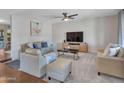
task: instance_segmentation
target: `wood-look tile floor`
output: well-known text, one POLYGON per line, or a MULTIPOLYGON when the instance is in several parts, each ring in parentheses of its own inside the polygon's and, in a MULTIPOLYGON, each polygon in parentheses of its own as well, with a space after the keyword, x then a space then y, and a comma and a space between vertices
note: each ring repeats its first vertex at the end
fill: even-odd
POLYGON ((28 74, 14 69, 10 68, 6 65, 4 63, 0 63, 0 83, 47 83, 47 82, 41 79, 28 74))

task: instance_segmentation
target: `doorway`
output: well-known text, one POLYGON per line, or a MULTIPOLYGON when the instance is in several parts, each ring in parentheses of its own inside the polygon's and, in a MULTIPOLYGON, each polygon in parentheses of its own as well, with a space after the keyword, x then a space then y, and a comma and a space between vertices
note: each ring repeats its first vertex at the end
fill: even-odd
POLYGON ((0 16, 0 63, 6 62, 10 60, 11 60, 11 27, 10 20, 10 16, 0 16))

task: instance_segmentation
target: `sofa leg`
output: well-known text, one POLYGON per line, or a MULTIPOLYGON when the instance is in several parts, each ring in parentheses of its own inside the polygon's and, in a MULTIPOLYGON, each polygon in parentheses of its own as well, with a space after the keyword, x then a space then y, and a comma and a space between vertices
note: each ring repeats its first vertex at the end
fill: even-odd
POLYGON ((99 77, 101 73, 99 71, 98 73, 99 77))
POLYGON ((71 75, 71 72, 70 73, 71 75))
POLYGON ((51 77, 48 77, 49 80, 51 80, 51 77))
POLYGON ((62 80, 60 83, 64 83, 62 80))

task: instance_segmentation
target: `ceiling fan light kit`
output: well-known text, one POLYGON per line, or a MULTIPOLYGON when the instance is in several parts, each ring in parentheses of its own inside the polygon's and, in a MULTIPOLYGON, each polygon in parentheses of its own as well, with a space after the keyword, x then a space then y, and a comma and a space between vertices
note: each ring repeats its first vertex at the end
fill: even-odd
POLYGON ((65 17, 56 17, 58 18, 62 18, 63 21, 69 21, 71 19, 75 19, 74 16, 78 16, 78 14, 68 15, 66 14, 68 13, 63 13, 61 14, 65 17))
POLYGON ((65 18, 62 20, 67 21, 69 20, 69 18, 65 18))

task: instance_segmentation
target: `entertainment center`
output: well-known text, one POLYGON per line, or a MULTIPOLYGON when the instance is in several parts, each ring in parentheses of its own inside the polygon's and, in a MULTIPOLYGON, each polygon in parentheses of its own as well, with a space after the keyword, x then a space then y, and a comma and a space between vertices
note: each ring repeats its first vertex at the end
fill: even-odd
POLYGON ((78 49, 79 49, 79 52, 83 52, 87 53, 88 51, 88 44, 87 43, 79 42, 64 42, 63 44, 63 48, 78 49))
POLYGON ((88 51, 88 44, 83 42, 83 31, 78 31, 80 32, 66 32, 66 39, 64 43, 63 44, 63 48, 77 49, 79 49, 80 52, 84 52, 87 53, 88 51))

